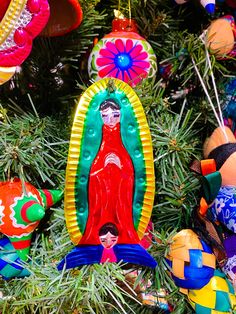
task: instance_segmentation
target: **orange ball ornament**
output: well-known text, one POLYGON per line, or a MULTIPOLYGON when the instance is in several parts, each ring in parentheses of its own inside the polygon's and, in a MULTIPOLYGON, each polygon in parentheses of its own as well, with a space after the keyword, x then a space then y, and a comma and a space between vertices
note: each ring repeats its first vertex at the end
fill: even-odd
POLYGON ((236 56, 235 43, 236 29, 235 22, 233 17, 229 15, 227 15, 212 22, 207 31, 206 40, 206 44, 209 49, 210 53, 215 55, 217 59, 227 58, 227 56, 232 57, 236 56))
POLYGON ((81 7, 78 0, 48 0, 50 8, 50 12, 51 12, 49 20, 46 26, 41 33, 42 36, 51 37, 62 36, 77 28, 82 22, 83 14, 81 7))

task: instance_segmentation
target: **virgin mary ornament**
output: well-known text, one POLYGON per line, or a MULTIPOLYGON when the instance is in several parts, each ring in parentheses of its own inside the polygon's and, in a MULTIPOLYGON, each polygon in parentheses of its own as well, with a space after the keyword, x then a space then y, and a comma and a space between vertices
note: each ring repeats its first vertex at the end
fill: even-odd
POLYGON ((148 266, 154 268, 157 263, 140 244, 150 219, 153 205, 155 184, 151 138, 150 132, 143 108, 138 97, 129 85, 119 80, 106 78, 101 80, 89 87, 79 100, 72 130, 66 174, 65 201, 65 214, 67 227, 71 240, 77 246, 58 264, 58 269, 67 268, 73 268, 81 265, 108 262, 123 262, 148 266))

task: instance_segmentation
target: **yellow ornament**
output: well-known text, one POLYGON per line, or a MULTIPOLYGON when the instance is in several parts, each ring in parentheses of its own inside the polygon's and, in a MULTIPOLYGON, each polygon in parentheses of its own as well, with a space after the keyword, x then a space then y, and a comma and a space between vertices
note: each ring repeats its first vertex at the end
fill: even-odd
POLYGON ((221 314, 232 313, 232 310, 236 310, 236 298, 233 286, 226 277, 226 275, 218 270, 216 270, 214 275, 211 279, 209 283, 199 290, 188 290, 188 298, 196 313, 197 314, 221 314))
POLYGON ((6 82, 11 79, 11 77, 15 74, 16 68, 17 67, 0 67, 0 85, 4 84, 6 82))

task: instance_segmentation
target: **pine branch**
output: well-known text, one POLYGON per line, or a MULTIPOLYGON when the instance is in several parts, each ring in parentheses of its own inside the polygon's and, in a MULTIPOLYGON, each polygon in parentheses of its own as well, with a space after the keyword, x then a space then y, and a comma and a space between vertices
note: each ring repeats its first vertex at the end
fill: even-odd
POLYGON ((0 167, 2 176, 2 180, 8 180, 14 176, 20 177, 23 180, 35 183, 39 186, 43 183, 47 182, 52 186, 60 184, 64 181, 64 173, 67 155, 68 140, 65 138, 69 136, 64 131, 64 126, 59 121, 49 117, 40 118, 37 114, 29 113, 24 113, 18 116, 15 112, 14 116, 9 116, 5 112, 0 125, 0 131, 2 135, 0 139, 0 147, 1 151, 0 160, 0 167), (64 138, 60 137, 64 134, 64 138))
MULTIPOLYGON (((179 229, 192 226, 191 214, 199 202, 199 182, 188 168, 193 158, 201 158, 202 144, 207 135, 217 123, 203 93, 191 61, 193 56, 210 90, 209 72, 206 68, 205 48, 199 37, 204 29, 210 24, 210 19, 196 1, 189 1, 185 6, 175 6, 171 0, 132 0, 131 5, 132 16, 137 20, 140 34, 148 40, 155 51, 159 65, 166 62, 172 65, 170 77, 166 80, 158 72, 156 80, 141 83, 135 89, 144 107, 152 134, 155 161, 156 181, 156 195, 152 219, 155 226, 155 240, 149 252, 159 261, 156 275, 145 269, 138 278, 137 283, 142 279, 151 280, 152 284, 148 289, 154 293, 163 286, 168 292, 167 298, 174 307, 174 313, 192 313, 193 311, 170 277, 164 257, 172 235, 179 229), (187 103, 183 102, 183 98, 174 99, 172 94, 193 84, 194 88, 187 96, 187 103)), ((64 37, 51 39, 37 38, 30 56, 19 69, 18 74, 11 81, 0 87, 0 100, 2 107, 0 114, 1 147, 0 166, 3 180, 16 175, 40 187, 54 184, 63 188, 70 129, 73 117, 74 101, 89 84, 87 73, 87 59, 95 37, 111 32, 111 22, 113 18, 113 9, 117 7, 117 1, 82 0, 81 4, 83 8, 84 16, 83 22, 78 29, 64 37), (36 109, 33 114, 28 95, 36 109)), ((159 313, 159 309, 142 306, 128 293, 122 290, 118 282, 124 282, 124 274, 122 266, 114 264, 89 266, 59 273, 56 268, 57 263, 73 248, 66 228, 63 207, 51 209, 38 227, 31 250, 32 263, 28 266, 32 273, 32 277, 7 281, 0 280, 1 289, 3 296, 0 305, 2 313, 26 314, 31 313, 71 313, 75 314, 86 313, 159 313)), ((225 78, 235 72, 234 60, 218 60, 211 56, 215 76, 224 93, 225 78)), ((128 2, 121 1, 121 12, 128 16, 128 2)), ((210 91, 213 101, 215 95, 210 91)))

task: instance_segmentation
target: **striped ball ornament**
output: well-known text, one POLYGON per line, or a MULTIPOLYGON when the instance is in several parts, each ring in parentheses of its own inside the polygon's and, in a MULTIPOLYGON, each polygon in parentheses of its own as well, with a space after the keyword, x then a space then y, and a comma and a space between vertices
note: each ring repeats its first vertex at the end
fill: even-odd
POLYGON ((171 270, 171 274, 174 281, 177 286, 186 289, 199 289, 206 285, 210 280, 214 274, 215 266, 216 261, 215 256, 212 252, 211 248, 202 240, 192 230, 188 229, 184 229, 178 233, 172 238, 172 242, 169 248, 169 252, 166 256, 166 260, 171 270))
POLYGON ((232 311, 236 310, 236 298, 233 286, 226 277, 226 275, 220 271, 216 270, 214 275, 211 279, 209 283, 200 290, 189 290, 188 294, 188 298, 196 313, 197 314, 221 314, 232 313, 232 311))

